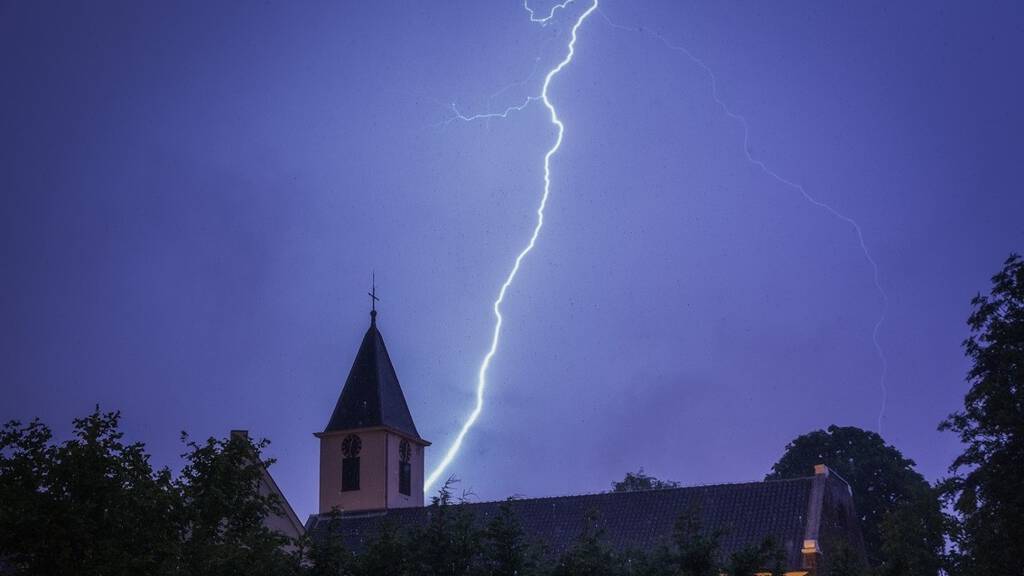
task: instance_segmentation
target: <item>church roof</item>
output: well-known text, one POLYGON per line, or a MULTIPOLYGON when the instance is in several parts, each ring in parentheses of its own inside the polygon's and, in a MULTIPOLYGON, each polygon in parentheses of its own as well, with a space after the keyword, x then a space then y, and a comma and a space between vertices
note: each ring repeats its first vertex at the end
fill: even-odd
POLYGON ((391 428, 414 439, 421 439, 416 428, 409 410, 396 373, 376 323, 376 311, 371 313, 371 323, 356 354, 353 364, 333 412, 324 433, 380 426, 391 428))
MULTIPOLYGON (((746 546, 756 546, 769 536, 785 551, 787 570, 805 569, 804 548, 811 539, 827 555, 829 550, 844 543, 863 553, 862 540, 849 489, 845 482, 826 473, 797 479, 543 498, 510 500, 511 507, 528 539, 541 544, 547 555, 556 557, 570 548, 580 534, 589 515, 594 515, 607 543, 617 550, 652 550, 663 544, 670 544, 676 522, 684 513, 696 514, 704 530, 721 532, 720 555, 723 560, 746 546)), ((363 552, 386 523, 399 528, 425 524, 435 508, 429 507, 342 513, 339 522, 330 522, 329 515, 312 516, 306 527, 314 535, 340 537, 348 550, 363 552)), ((502 502, 465 503, 476 522, 484 524, 497 514, 502 502)))

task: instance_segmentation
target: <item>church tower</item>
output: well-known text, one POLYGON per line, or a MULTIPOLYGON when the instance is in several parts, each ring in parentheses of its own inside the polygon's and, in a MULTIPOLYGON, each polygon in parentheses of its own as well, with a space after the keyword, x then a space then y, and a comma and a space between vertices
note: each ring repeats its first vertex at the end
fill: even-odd
POLYGON ((423 506, 425 448, 431 444, 419 436, 382 337, 376 325, 376 309, 371 312, 370 325, 356 354, 352 367, 330 419, 324 431, 316 434, 320 441, 320 472, 319 511, 326 514, 334 509, 345 512, 423 506))

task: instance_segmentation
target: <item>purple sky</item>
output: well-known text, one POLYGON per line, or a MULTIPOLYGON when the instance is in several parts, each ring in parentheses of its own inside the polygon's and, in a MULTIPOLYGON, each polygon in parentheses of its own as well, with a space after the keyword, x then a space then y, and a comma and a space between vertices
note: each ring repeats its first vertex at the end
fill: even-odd
MULTIPOLYGON (((543 73, 563 57, 568 25, 585 3, 581 0, 544 28, 531 23, 518 2, 396 3, 0 2, 0 278, 1 419, 41 417, 62 434, 95 404, 124 411, 129 437, 146 441, 158 465, 176 463, 179 430, 205 437, 240 427, 273 440, 274 476, 302 517, 316 506, 317 444, 368 321, 366 290, 375 268, 381 300, 379 321, 421 435, 434 442, 427 463, 436 462, 472 406, 476 371, 490 341, 492 302, 513 258, 528 238, 541 189, 542 159, 555 134, 541 107, 533 106, 504 120, 445 124, 453 101, 467 114, 499 110, 539 93, 543 73)), ((575 60, 552 84, 551 97, 567 127, 563 147, 555 158, 546 227, 508 296, 502 345, 491 369, 487 406, 451 470, 482 499, 598 491, 636 467, 690 484, 759 479, 794 436, 833 423, 874 429, 882 394, 871 332, 883 305, 852 228, 765 175, 745 159, 742 127, 716 106, 707 74, 682 54, 666 49, 650 31, 686 47, 715 71, 721 100, 750 121, 752 155, 860 223, 890 301, 879 339, 889 360, 885 437, 937 479, 959 449, 953 436, 934 430, 965 393, 962 342, 969 302, 1012 250, 1024 251, 1024 194, 1020 185, 1024 20, 1020 3, 785 2, 641 3, 603 0, 602 14, 643 34, 615 29, 598 13, 582 26, 575 60)))

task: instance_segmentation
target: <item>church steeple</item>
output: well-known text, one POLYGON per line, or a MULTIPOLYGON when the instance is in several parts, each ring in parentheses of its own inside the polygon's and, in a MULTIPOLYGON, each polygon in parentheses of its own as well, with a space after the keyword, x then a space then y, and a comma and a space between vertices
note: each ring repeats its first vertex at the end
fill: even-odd
POLYGON ((395 370, 377 325, 375 286, 370 293, 372 300, 370 325, 363 338, 332 414, 323 432, 315 434, 320 440, 320 512, 325 513, 335 509, 346 511, 373 510, 423 505, 424 461, 425 447, 431 444, 420 437, 407 404, 395 370))

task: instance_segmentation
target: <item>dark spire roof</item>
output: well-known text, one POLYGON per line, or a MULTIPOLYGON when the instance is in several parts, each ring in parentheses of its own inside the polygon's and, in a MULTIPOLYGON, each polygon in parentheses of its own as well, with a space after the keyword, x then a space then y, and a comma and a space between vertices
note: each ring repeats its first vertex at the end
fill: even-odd
POLYGON ((415 439, 420 439, 407 405, 395 371, 376 323, 376 310, 371 312, 371 324, 362 341, 345 384, 329 422, 324 431, 329 432, 379 426, 392 428, 415 439))

